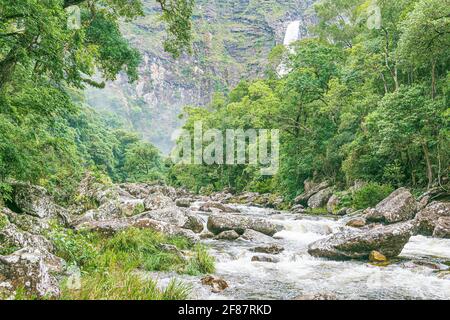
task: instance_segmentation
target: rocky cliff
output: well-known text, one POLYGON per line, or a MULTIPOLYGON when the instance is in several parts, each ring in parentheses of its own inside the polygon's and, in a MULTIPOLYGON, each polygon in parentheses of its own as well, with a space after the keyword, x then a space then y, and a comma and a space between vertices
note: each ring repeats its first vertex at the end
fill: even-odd
POLYGON ((88 103, 99 110, 117 115, 131 128, 141 133, 147 139, 160 148, 166 154, 172 146, 171 133, 183 123, 178 117, 184 105, 206 105, 210 100, 213 93, 226 91, 228 87, 235 85, 241 79, 261 76, 264 72, 268 54, 275 45, 283 43, 287 27, 293 21, 299 20, 299 37, 307 35, 307 27, 313 20, 310 7, 314 0, 267 0, 263 1, 249 0, 213 1, 197 0, 194 16, 194 38, 192 55, 175 60, 163 50, 162 43, 165 35, 163 23, 159 19, 159 9, 154 1, 144 0, 146 16, 137 20, 123 25, 123 30, 130 42, 142 52, 143 60, 140 69, 140 80, 130 85, 124 75, 116 81, 108 84, 105 90, 89 89, 86 92, 88 103))

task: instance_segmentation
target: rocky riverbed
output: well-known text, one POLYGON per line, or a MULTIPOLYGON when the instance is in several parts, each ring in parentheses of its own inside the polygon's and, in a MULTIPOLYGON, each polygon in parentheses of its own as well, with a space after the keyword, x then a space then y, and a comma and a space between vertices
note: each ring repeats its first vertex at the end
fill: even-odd
MULTIPOLYGON (((2 248, 0 259, 0 292, 9 297, 20 287, 38 297, 58 297, 60 280, 67 274, 65 262, 55 255, 52 243, 45 237, 47 231, 55 221, 69 229, 93 231, 111 235, 128 228, 151 229, 167 235, 183 236, 206 245, 216 260, 216 273, 208 276, 189 276, 172 273, 139 271, 142 277, 155 279, 162 287, 175 277, 192 286, 190 298, 195 299, 450 299, 450 234, 447 221, 450 216, 450 203, 441 201, 418 201, 404 188, 398 189, 374 208, 341 216, 316 216, 303 213, 298 206, 292 211, 280 211, 274 208, 281 203, 276 197, 247 194, 238 196, 222 193, 207 197, 192 195, 184 190, 158 185, 139 184, 101 185, 87 177, 80 185, 76 202, 72 206, 65 208, 58 206, 43 188, 15 182, 12 200, 1 209, 0 237, 2 248)), ((310 192, 306 202, 325 202, 318 196, 309 201, 315 194, 310 192)))

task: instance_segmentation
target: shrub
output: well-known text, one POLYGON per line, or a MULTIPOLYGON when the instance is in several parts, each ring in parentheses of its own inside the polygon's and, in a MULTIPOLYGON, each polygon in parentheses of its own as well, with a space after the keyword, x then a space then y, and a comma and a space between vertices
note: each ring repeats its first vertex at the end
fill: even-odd
POLYGON ((383 185, 376 183, 371 182, 354 192, 353 197, 353 207, 356 209, 363 209, 374 206, 389 195, 393 190, 392 186, 388 185, 383 185))
POLYGON ((70 265, 77 265, 86 268, 93 267, 96 263, 98 256, 98 252, 96 247, 94 244, 96 235, 92 233, 85 233, 63 228, 55 224, 52 226, 52 230, 49 232, 48 237, 55 247, 55 254, 65 260, 70 265))

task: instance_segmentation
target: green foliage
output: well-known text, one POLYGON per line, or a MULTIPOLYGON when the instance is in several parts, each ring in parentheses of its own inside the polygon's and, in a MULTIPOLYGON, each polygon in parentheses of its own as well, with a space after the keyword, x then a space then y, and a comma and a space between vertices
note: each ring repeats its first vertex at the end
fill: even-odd
MULTIPOLYGON (((242 190, 278 193, 291 200, 302 191, 304 180, 309 179, 317 181, 330 180, 344 189, 358 180, 375 182, 381 185, 408 186, 414 189, 423 189, 437 183, 444 184, 448 182, 450 151, 448 106, 449 80, 448 70, 449 60, 448 47, 449 36, 448 1, 403 0, 377 2, 382 21, 380 28, 367 28, 373 2, 362 0, 322 0, 314 6, 319 22, 311 30, 318 38, 299 40, 288 53, 277 46, 270 57, 268 77, 264 80, 243 81, 218 103, 212 103, 208 109, 186 108, 187 119, 184 129, 192 131, 194 121, 202 121, 204 128, 217 128, 223 132, 228 128, 280 128, 280 169, 273 178, 261 177, 257 165, 172 166, 167 179, 175 185, 183 185, 196 192, 203 190, 216 191, 229 187, 238 192, 242 190), (282 78, 274 76, 277 65, 282 59, 291 72, 282 78)), ((367 197, 358 206, 371 202, 367 197)), ((351 204, 351 199, 346 199, 346 204, 351 204)))
POLYGON ((363 209, 373 207, 388 196, 388 195, 395 190, 390 186, 371 182, 367 184, 361 188, 355 191, 352 196, 353 200, 353 207, 356 209, 363 209))
POLYGON ((94 243, 95 234, 77 232, 73 230, 63 228, 57 225, 54 225, 48 235, 48 239, 52 242, 55 247, 55 254, 65 260, 70 265, 76 265, 82 268, 86 268, 87 269, 93 265, 98 257, 99 253, 94 243))
POLYGON ((185 269, 185 273, 192 275, 199 275, 211 273, 215 273, 215 262, 214 258, 209 255, 207 249, 201 245, 197 245, 194 249, 194 256, 190 259, 188 264, 185 269))
POLYGON ((61 298, 63 300, 98 300, 102 299, 111 300, 183 300, 188 298, 191 288, 184 284, 175 280, 171 281, 166 288, 160 289, 155 281, 151 279, 145 279, 144 277, 130 271, 116 270, 113 269, 107 272, 96 272, 83 277, 80 290, 72 290, 66 287, 63 287, 61 298))

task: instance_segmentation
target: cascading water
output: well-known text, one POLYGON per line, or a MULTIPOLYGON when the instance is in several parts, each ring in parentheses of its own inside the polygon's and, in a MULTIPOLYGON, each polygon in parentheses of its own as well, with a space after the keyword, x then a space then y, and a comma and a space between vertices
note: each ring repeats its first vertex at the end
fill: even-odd
POLYGON ((292 21, 294 22, 290 22, 287 27, 283 44, 286 46, 288 46, 292 44, 294 42, 300 39, 300 21, 292 21))
MULTIPOLYGON (((293 21, 288 24, 285 35, 283 43, 288 49, 291 53, 292 51, 289 46, 296 41, 300 40, 300 22, 298 19, 297 21, 293 21)), ((277 74, 281 77, 289 73, 291 71, 287 67, 285 62, 281 62, 277 69, 277 74)))
MULTIPOLYGON (((447 271, 441 271, 449 268, 443 262, 450 261, 450 239, 439 239, 423 237, 413 237, 405 247, 400 257, 387 267, 375 266, 363 261, 335 261, 312 257, 307 252, 308 245, 317 240, 345 228, 345 221, 322 217, 301 216, 288 213, 277 213, 273 210, 239 205, 235 206, 242 214, 266 219, 284 226, 284 230, 274 235, 273 242, 283 246, 284 252, 273 256, 280 261, 276 263, 250 261, 255 254, 250 249, 263 243, 243 240, 229 241, 205 240, 216 260, 216 275, 226 280, 230 287, 221 293, 211 293, 210 288, 201 285, 198 277, 182 276, 181 280, 193 285, 192 298, 203 299, 290 299, 299 295, 325 294, 334 296, 338 299, 450 299, 450 277, 447 271)), ((159 274, 151 274, 158 278, 162 285, 167 284, 172 277, 181 278, 175 274, 159 274)), ((204 213, 205 223, 209 214, 204 213)))

